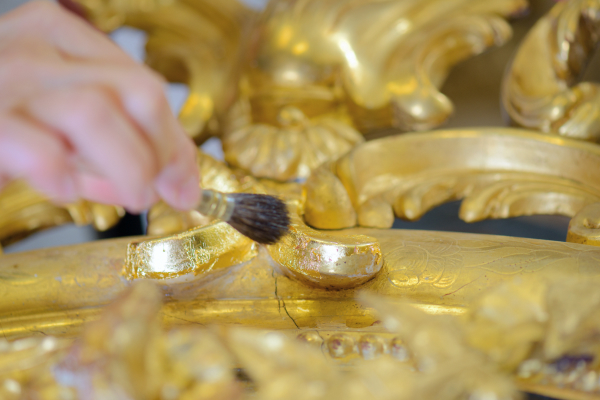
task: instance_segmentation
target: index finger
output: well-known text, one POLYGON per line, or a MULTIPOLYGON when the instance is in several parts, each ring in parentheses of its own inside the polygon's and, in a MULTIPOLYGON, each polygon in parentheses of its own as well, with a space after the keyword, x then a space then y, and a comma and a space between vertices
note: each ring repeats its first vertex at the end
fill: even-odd
POLYGON ((50 1, 37 0, 28 3, 0 17, 0 37, 23 36, 36 36, 42 38, 66 56, 74 58, 124 63, 137 63, 102 33, 94 29, 83 20, 50 1))

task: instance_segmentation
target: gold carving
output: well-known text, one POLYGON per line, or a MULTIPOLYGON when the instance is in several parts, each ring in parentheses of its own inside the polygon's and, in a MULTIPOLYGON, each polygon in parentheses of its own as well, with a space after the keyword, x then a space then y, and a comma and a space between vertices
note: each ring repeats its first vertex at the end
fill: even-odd
POLYGON ((540 19, 527 35, 510 66, 503 83, 502 98, 503 104, 513 121, 522 126, 577 139, 596 141, 600 140, 600 93, 598 84, 589 82, 578 82, 598 43, 599 25, 598 13, 600 2, 593 0, 559 1, 547 15, 540 19))
MULTIPOLYGON (((600 276, 567 275, 551 273, 543 277, 522 276, 481 292, 469 303, 464 316, 432 315, 403 300, 395 301, 370 294, 359 297, 377 312, 379 325, 358 330, 328 323, 330 329, 261 331, 238 327, 202 328, 195 326, 178 326, 167 331, 161 323, 161 291, 158 286, 143 281, 126 290, 94 321, 87 324, 76 340, 48 336, 12 341, 0 340, 0 394, 7 399, 30 398, 59 399, 111 397, 231 400, 252 397, 264 399, 365 399, 441 399, 445 400, 476 399, 518 399, 517 388, 566 398, 596 398, 599 391, 597 359, 600 351, 596 339, 600 298, 596 290, 600 276), (233 374, 237 367, 243 374, 233 374)), ((162 305, 163 311, 177 299, 162 305)), ((212 314, 212 323, 220 318, 212 314)), ((186 325, 196 321, 184 320, 186 325)))
POLYGON ((226 159, 232 165, 251 171, 254 175, 281 180, 306 177, 321 162, 335 159, 359 140, 356 132, 380 128, 397 127, 405 130, 426 129, 442 124, 453 110, 450 100, 439 91, 451 67, 460 61, 480 53, 490 46, 504 44, 512 31, 503 18, 523 10, 527 2, 519 0, 496 0, 483 3, 471 1, 377 1, 363 0, 349 3, 344 0, 328 1, 306 0, 275 2, 269 4, 254 29, 256 45, 247 51, 250 62, 242 74, 240 82, 240 100, 232 112, 223 136, 226 159))
POLYGON ((289 234, 284 237, 279 243, 269 246, 269 252, 274 261, 283 267, 285 272, 307 283, 325 288, 339 289, 355 287, 373 278, 381 269, 383 262, 379 241, 371 237, 360 235, 347 236, 338 234, 325 233, 311 229, 304 224, 299 216, 293 216, 289 234))
POLYGON ((37 231, 68 223, 74 223, 78 225, 84 225, 93 224, 96 229, 102 231, 109 229, 118 222, 125 212, 122 208, 84 201, 62 206, 54 204, 44 196, 31 189, 28 185, 21 181, 15 181, 3 188, 0 192, 0 250, 2 245, 6 245, 23 238, 37 231))
POLYGON ((600 203, 594 203, 585 207, 570 220, 567 236, 567 241, 570 242, 585 244, 589 245, 600 246, 600 203))
POLYGON ((307 177, 321 162, 335 159, 363 140, 359 132, 380 128, 398 127, 405 130, 428 129, 443 123, 452 112, 452 103, 439 90, 452 66, 493 46, 503 44, 512 34, 505 18, 522 12, 527 6, 526 0, 491 0, 483 3, 471 0, 384 1, 362 0, 350 3, 345 0, 328 1, 312 0, 271 2, 257 19, 254 13, 234 0, 211 2, 204 0, 112 0, 104 2, 77 0, 85 9, 92 22, 108 32, 124 24, 148 31, 147 63, 170 80, 189 83, 190 94, 180 114, 180 119, 187 131, 200 142, 210 134, 222 134, 226 159, 232 166, 243 168, 256 176, 284 180, 307 177))
MULTIPOLYGON (((260 182, 241 173, 236 173, 223 164, 200 152, 199 163, 202 187, 226 192, 243 191, 275 194, 288 202, 293 222, 291 232, 280 242, 267 248, 276 263, 280 264, 285 272, 303 281, 317 286, 337 289, 356 286, 372 278, 381 268, 382 263, 381 250, 376 239, 359 235, 351 236, 315 231, 304 224, 301 216, 304 209, 305 195, 301 185, 296 183, 280 183, 264 180, 260 182)), ((225 223, 215 223, 177 235, 134 243, 129 248, 125 275, 129 278, 149 277, 153 278, 176 277, 191 273, 204 274, 214 269, 226 267, 249 260, 256 255, 257 244, 242 236, 225 223)), ((162 204, 152 209, 149 215, 151 233, 172 233, 181 227, 185 229, 204 224, 195 211, 185 213, 177 212, 162 204)))
POLYGON ((306 210, 318 209, 320 213, 305 213, 307 224, 317 228, 346 228, 354 225, 354 217, 345 207, 337 208, 338 203, 344 205, 350 200, 357 215, 358 225, 385 228, 391 227, 395 215, 410 220, 416 220, 433 207, 447 201, 464 198, 459 217, 468 222, 491 218, 502 218, 534 214, 558 214, 573 216, 585 206, 600 200, 600 148, 593 144, 551 137, 524 130, 501 128, 483 128, 472 130, 465 129, 401 135, 375 140, 359 146, 333 164, 324 166, 308 180, 306 186, 314 191, 308 198, 306 210), (336 186, 343 185, 346 194, 339 190, 327 191, 331 181, 337 181, 336 186), (321 221, 322 214, 328 216, 321 221))

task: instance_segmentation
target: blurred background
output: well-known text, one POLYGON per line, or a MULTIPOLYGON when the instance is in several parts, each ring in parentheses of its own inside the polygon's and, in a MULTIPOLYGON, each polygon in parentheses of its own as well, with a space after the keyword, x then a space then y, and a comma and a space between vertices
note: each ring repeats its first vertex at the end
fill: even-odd
MULTIPOLYGON (((522 39, 537 19, 549 10, 554 5, 554 0, 530 0, 531 7, 529 14, 513 21, 513 37, 504 47, 494 48, 455 67, 441 90, 454 102, 455 113, 442 128, 449 128, 487 126, 507 126, 507 120, 503 115, 500 104, 500 86, 505 67, 522 39)), ((453 231, 494 234, 562 241, 565 240, 569 218, 558 216, 541 216, 521 217, 503 220, 491 220, 468 224, 458 219, 459 202, 444 205, 432 211, 416 222, 397 220, 393 228, 453 231)), ((78 243, 103 238, 143 234, 145 227, 145 215, 135 216, 128 215, 118 226, 105 233, 97 233, 90 227, 65 226, 38 233, 20 242, 5 248, 5 252, 17 252, 38 248, 78 243)), ((136 30, 124 28, 112 33, 111 38, 137 60, 143 61, 145 37, 144 33, 136 30)), ((175 113, 181 106, 188 92, 184 85, 169 85, 165 90, 175 113)), ((218 158, 223 159, 219 139, 211 139, 203 146, 203 150, 218 158)), ((28 0, 0 0, 0 14, 7 12, 28 0)), ((598 73, 594 77, 594 71, 600 71, 600 63, 596 59, 588 66, 584 79, 597 81, 598 73)), ((247 4, 259 10, 264 4, 265 0, 245 0, 247 4)), ((374 134, 367 139, 376 139, 374 134)))

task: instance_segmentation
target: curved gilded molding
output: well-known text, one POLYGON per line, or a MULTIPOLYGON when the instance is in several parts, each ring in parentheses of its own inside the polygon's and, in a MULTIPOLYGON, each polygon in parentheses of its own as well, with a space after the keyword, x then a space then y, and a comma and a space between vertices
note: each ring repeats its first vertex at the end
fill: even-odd
MULTIPOLYGON (((518 389, 565 399, 597 399, 599 390, 597 358, 598 304, 598 277, 575 273, 528 276, 508 280, 484 291, 466 306, 465 315, 434 315, 408 301, 370 294, 359 294, 362 303, 375 310, 378 324, 357 329, 333 320, 331 314, 323 327, 261 331, 238 326, 199 327, 196 321, 182 318, 177 327, 166 326, 161 320, 168 305, 178 303, 161 286, 145 281, 123 289, 116 300, 83 327, 75 339, 44 335, 16 340, 0 340, 0 396, 10 399, 23 397, 41 399, 70 398, 127 397, 159 398, 166 393, 173 399, 215 400, 215 392, 221 400, 234 400, 249 396, 267 399, 304 399, 308 396, 314 400, 405 399, 440 400, 451 400, 488 398, 519 399, 518 389), (235 373, 236 368, 244 372, 243 378, 235 373)), ((186 302, 180 306, 191 314, 203 308, 211 323, 220 322, 222 314, 211 312, 214 304, 225 300, 215 297, 203 304, 186 302)), ((245 292, 251 305, 244 313, 257 313, 256 293, 245 292)), ((291 319, 282 297, 278 302, 291 319)), ((227 295, 228 287, 221 286, 221 295, 227 295)), ((315 306, 305 299, 305 306, 315 306)), ((320 297, 312 302, 324 303, 320 297)))
POLYGON ((128 249, 127 261, 123 272, 127 278, 132 279, 144 278, 157 279, 173 278, 191 273, 198 275, 245 262, 255 257, 257 253, 257 245, 251 240, 242 235, 229 225, 223 222, 216 222, 206 226, 166 238, 150 239, 131 243, 128 249))
POLYGON ((226 159, 233 165, 252 172, 256 176, 281 180, 307 177, 315 163, 335 159, 357 140, 357 133, 380 128, 396 127, 405 130, 419 130, 432 128, 444 122, 453 111, 452 102, 439 91, 451 68, 459 62, 482 52, 489 47, 501 45, 511 36, 511 29, 505 18, 522 12, 527 6, 526 0, 493 0, 484 2, 472 0, 411 0, 399 2, 394 0, 324 1, 319 0, 285 1, 271 1, 253 28, 254 46, 243 49, 248 60, 240 78, 240 101, 230 112, 223 136, 226 159), (289 107, 294 109, 296 127, 290 128, 289 107))
MULTIPOLYGON (((345 290, 329 290, 300 282, 284 273, 265 250, 250 261, 184 279, 167 279, 158 281, 167 301, 162 308, 162 320, 169 326, 185 323, 196 324, 232 324, 271 329, 288 329, 303 328, 326 329, 336 323, 353 329, 371 327, 378 320, 372 310, 361 306, 356 296, 358 291, 373 292, 391 299, 406 299, 431 314, 455 314, 464 312, 464 307, 474 303, 483 291, 519 276, 531 276, 536 279, 558 272, 575 276, 599 276, 600 249, 579 244, 486 235, 406 230, 356 229, 339 232, 345 235, 362 235, 374 238, 379 242, 384 262, 381 271, 372 279, 359 287, 345 290)), ((67 247, 4 255, 0 257, 0 292, 3 300, 0 304, 0 335, 10 339, 44 333, 73 336, 84 321, 94 319, 100 307, 118 297, 131 283, 122 277, 129 239, 102 241, 67 247)))
POLYGON ((87 225, 92 224, 97 230, 102 231, 106 230, 118 223, 125 213, 124 208, 83 201, 62 206, 54 204, 47 198, 32 189, 24 181, 15 181, 0 190, 0 247, 21 239, 40 230, 70 223, 74 223, 78 225, 87 225))
POLYGON ((600 86, 595 83, 578 81, 599 42, 600 26, 600 1, 596 0, 559 1, 547 15, 541 18, 531 30, 520 46, 503 80, 502 99, 503 105, 513 121, 522 126, 577 139, 600 141, 600 86))
POLYGON ((382 269, 383 259, 379 242, 375 238, 362 235, 344 235, 313 230, 304 224, 300 216, 292 216, 292 222, 289 233, 277 244, 268 246, 269 253, 275 262, 282 266, 285 273, 311 285, 315 285, 322 288, 341 289, 356 287, 371 279, 382 269))
POLYGON ((600 201, 600 147, 594 144, 548 136, 525 130, 505 128, 481 128, 477 129, 448 130, 400 135, 371 141, 357 147, 351 152, 331 165, 325 165, 308 179, 305 219, 310 226, 325 229, 341 229, 357 225, 371 227, 391 227, 395 216, 415 221, 431 208, 448 201, 464 198, 459 217, 468 222, 491 218, 505 218, 522 215, 539 214, 560 214, 572 217, 586 205, 600 201), (322 181, 335 181, 346 190, 335 190, 335 197, 318 194, 327 191, 322 181), (356 212, 356 218, 343 207, 339 209, 336 205, 349 202, 356 212))

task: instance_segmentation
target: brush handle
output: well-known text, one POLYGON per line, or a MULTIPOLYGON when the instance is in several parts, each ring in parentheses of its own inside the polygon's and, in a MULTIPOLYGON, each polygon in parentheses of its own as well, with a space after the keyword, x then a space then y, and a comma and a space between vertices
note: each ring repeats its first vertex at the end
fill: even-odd
POLYGON ((229 220, 235 207, 235 202, 233 198, 224 193, 211 190, 204 190, 203 188, 200 203, 196 208, 196 210, 205 216, 212 217, 225 221, 229 220))

